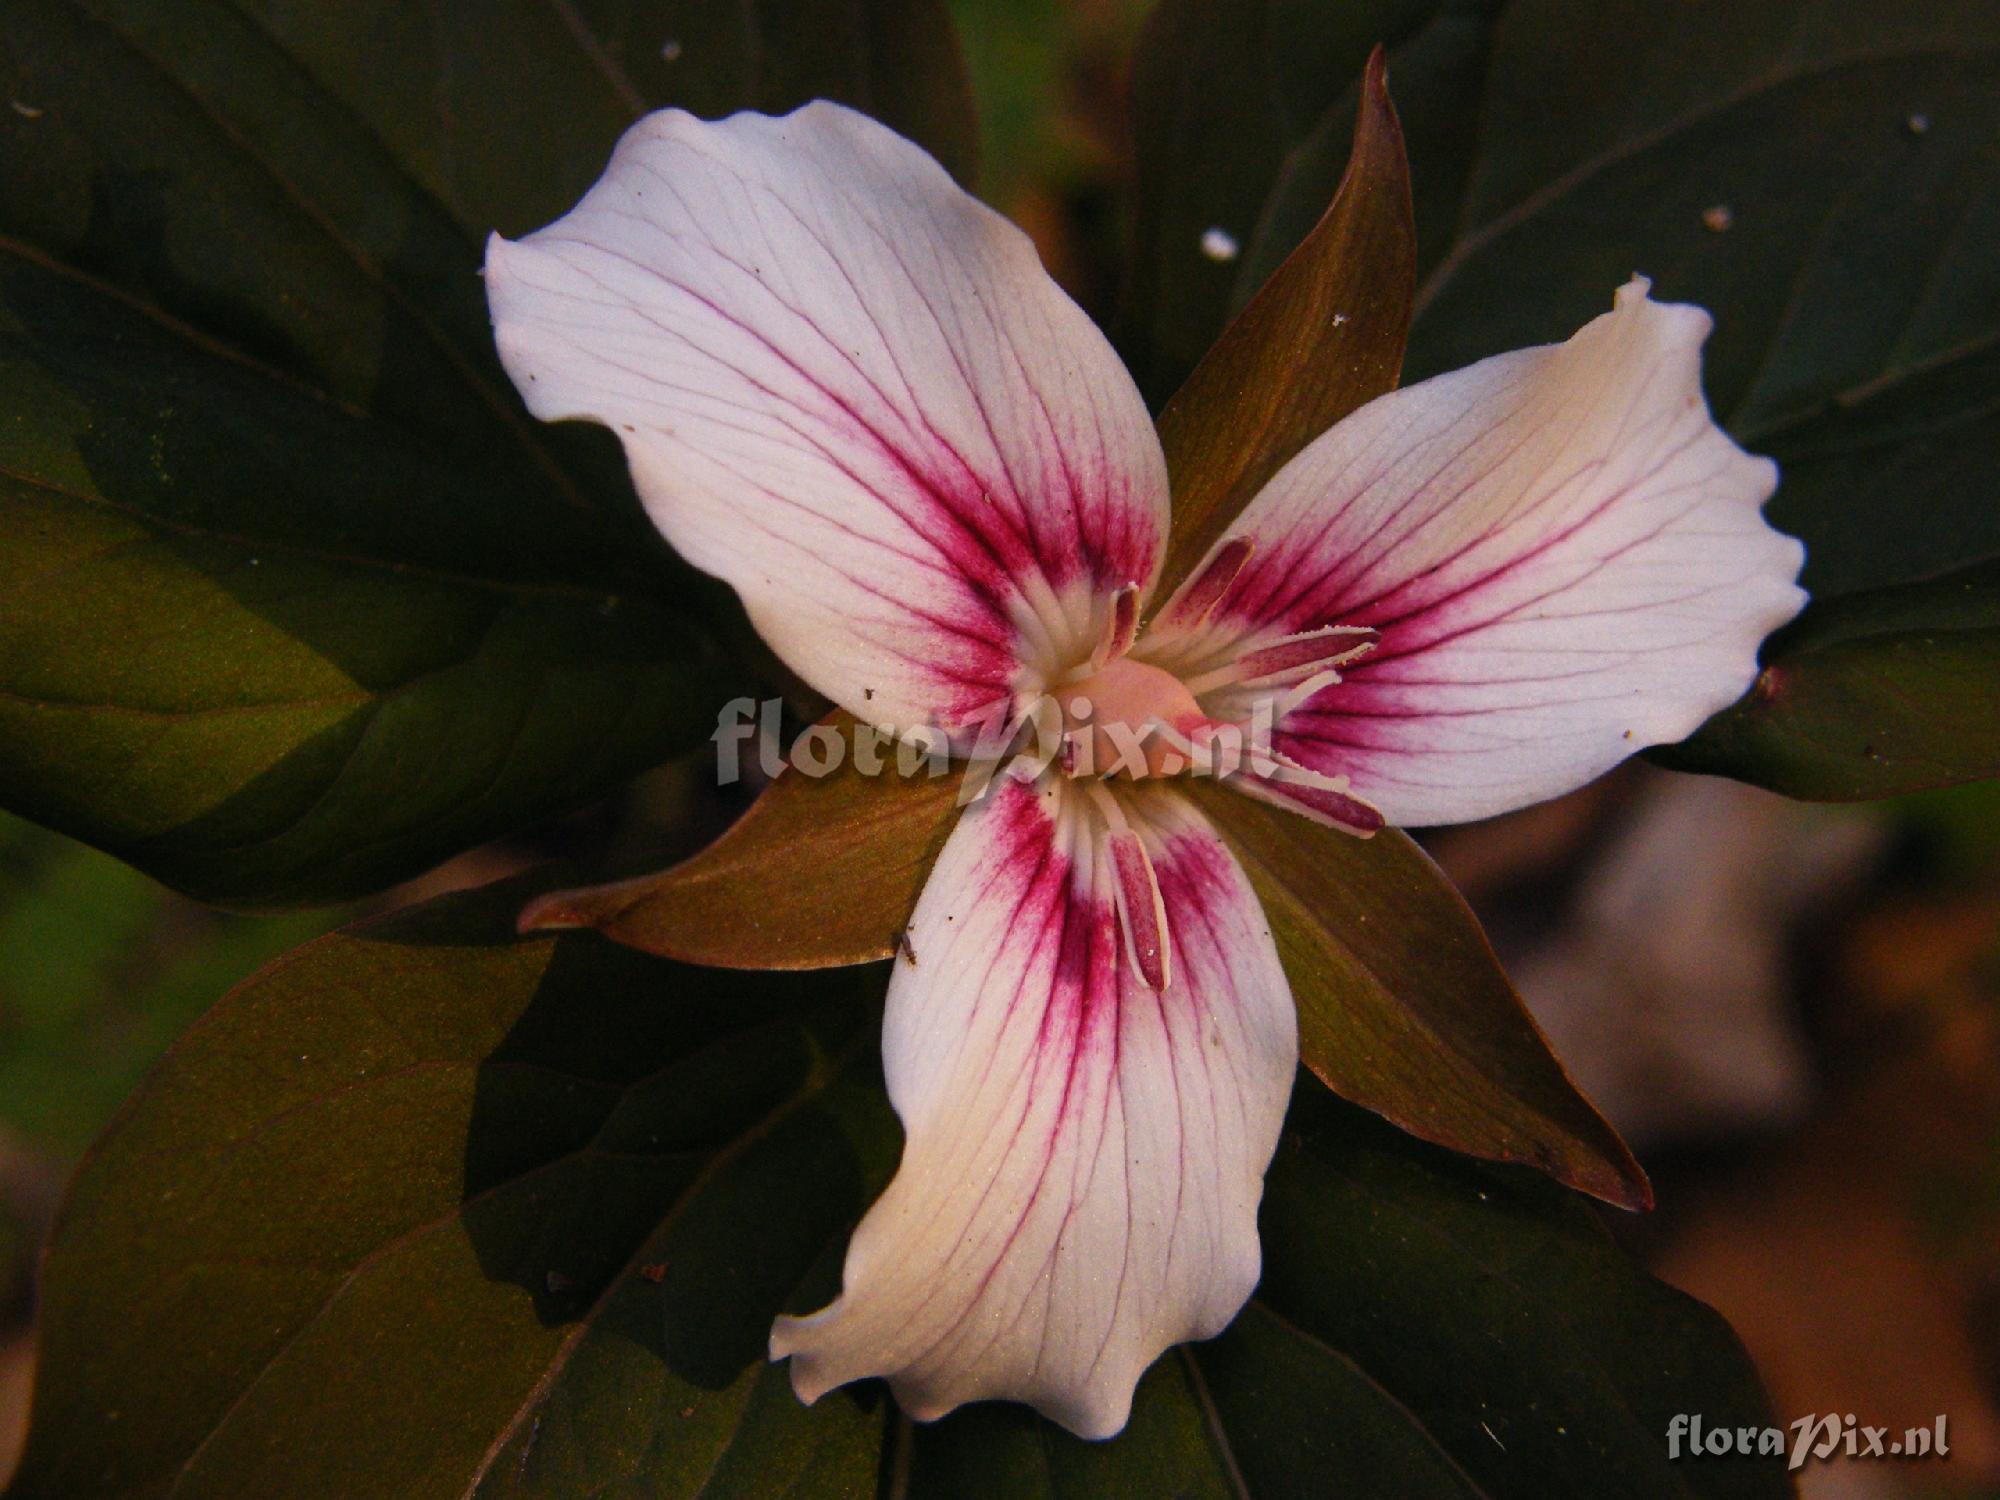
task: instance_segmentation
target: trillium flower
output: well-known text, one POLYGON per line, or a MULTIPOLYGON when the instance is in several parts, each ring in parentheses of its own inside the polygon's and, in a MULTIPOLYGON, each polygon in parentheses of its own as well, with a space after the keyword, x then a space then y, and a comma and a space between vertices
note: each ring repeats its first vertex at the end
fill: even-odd
MULTIPOLYGON (((1057 705, 1075 752, 1123 737, 1196 748, 1226 726, 1268 726, 1268 751, 1226 785, 1350 832, 1477 819, 1563 793, 1645 746, 1682 738, 1750 685, 1761 639, 1799 610, 1801 548, 1760 519, 1776 469, 1740 451, 1711 421, 1698 382, 1705 313, 1652 301, 1640 279, 1566 343, 1507 354, 1374 400, 1304 448, 1259 492, 1170 597, 1156 598, 1170 522, 1166 462, 1144 403, 1105 339, 1043 271, 1026 236, 958 188, 923 151, 857 113, 821 102, 785 117, 650 115, 627 133, 602 180, 559 222, 488 250, 486 281, 503 361, 537 417, 594 419, 619 433, 648 514, 687 560, 733 585, 765 640, 802 679, 863 721, 892 729, 927 723, 967 755, 994 706, 1057 705)), ((1004 776, 958 819, 918 901, 887 997, 883 1064, 907 1141, 898 1174, 852 1235, 840 1298, 812 1316, 780 1318, 770 1340, 802 1399, 875 1375, 921 1420, 982 1397, 1021 1400, 1088 1438, 1119 1431, 1143 1370, 1170 1345, 1222 1331, 1259 1279, 1257 1208, 1298 1061, 1294 1005, 1269 927, 1237 859, 1182 787, 1185 756, 1151 752, 1108 778, 1071 761, 1032 777, 1004 776)))

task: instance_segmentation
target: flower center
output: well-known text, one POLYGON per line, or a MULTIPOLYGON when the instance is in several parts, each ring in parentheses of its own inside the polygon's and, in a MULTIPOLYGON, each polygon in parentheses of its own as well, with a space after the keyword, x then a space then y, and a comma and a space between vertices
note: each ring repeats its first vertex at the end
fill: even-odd
POLYGON ((1171 776, 1190 768, 1190 741, 1210 724, 1192 694, 1179 678, 1161 668, 1120 656, 1083 680, 1059 689, 1064 745, 1063 769, 1073 776, 1171 776))

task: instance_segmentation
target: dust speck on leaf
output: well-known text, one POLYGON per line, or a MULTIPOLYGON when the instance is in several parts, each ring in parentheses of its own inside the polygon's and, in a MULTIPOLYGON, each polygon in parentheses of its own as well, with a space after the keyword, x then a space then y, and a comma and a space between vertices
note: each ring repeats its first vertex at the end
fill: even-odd
POLYGON ((1201 251, 1208 259, 1221 263, 1233 261, 1240 252, 1240 245, 1236 237, 1220 226, 1211 226, 1202 233, 1200 240, 1201 251))

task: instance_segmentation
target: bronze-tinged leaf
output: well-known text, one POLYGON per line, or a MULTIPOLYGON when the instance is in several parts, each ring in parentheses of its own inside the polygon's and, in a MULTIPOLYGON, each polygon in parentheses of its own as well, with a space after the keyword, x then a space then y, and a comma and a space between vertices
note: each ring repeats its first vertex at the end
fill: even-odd
POLYGON ((1572 1083, 1504 974, 1473 915, 1443 875, 1412 840, 1392 829, 1361 841, 1214 786, 1195 784, 1213 819, 1246 868, 1271 924, 1298 1009, 1302 1060, 1331 1090, 1424 1139, 1483 1158, 1532 1165, 1572 1187, 1622 1207, 1649 1207, 1653 1198, 1644 1173, 1615 1132, 1572 1083))
MULTIPOLYGON (((661 873, 592 888, 551 893, 533 902, 521 915, 521 930, 592 926, 626 946, 686 962, 739 969, 817 969, 889 958, 958 811, 962 769, 937 776, 897 774, 892 754, 882 775, 860 776, 850 764, 822 779, 787 769, 728 832, 701 853, 661 873)), ((856 722, 842 711, 821 721, 851 743, 856 722)))
POLYGON ((1416 287, 1411 191, 1402 133, 1387 91, 1385 54, 1377 48, 1364 75, 1354 146, 1341 184, 1320 222, 1233 321, 1161 413, 1158 426, 1170 469, 1174 525, 1158 598, 1164 599, 1225 531, 1240 509, 1283 464, 1340 418, 1396 386, 1416 287))

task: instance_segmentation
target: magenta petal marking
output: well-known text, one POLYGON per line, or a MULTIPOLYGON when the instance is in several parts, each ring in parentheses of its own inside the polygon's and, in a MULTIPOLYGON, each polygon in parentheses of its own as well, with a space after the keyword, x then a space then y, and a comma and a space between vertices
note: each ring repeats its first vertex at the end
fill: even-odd
POLYGON ((1222 544, 1167 608, 1159 624, 1162 629, 1192 630, 1206 620, 1228 591, 1250 558, 1254 544, 1247 538, 1232 538, 1222 544))
POLYGON ((1137 833, 1128 828, 1111 833, 1106 841, 1116 879, 1117 907, 1127 944, 1128 957, 1142 982, 1153 992, 1165 991, 1170 980, 1166 910, 1156 871, 1137 833))

